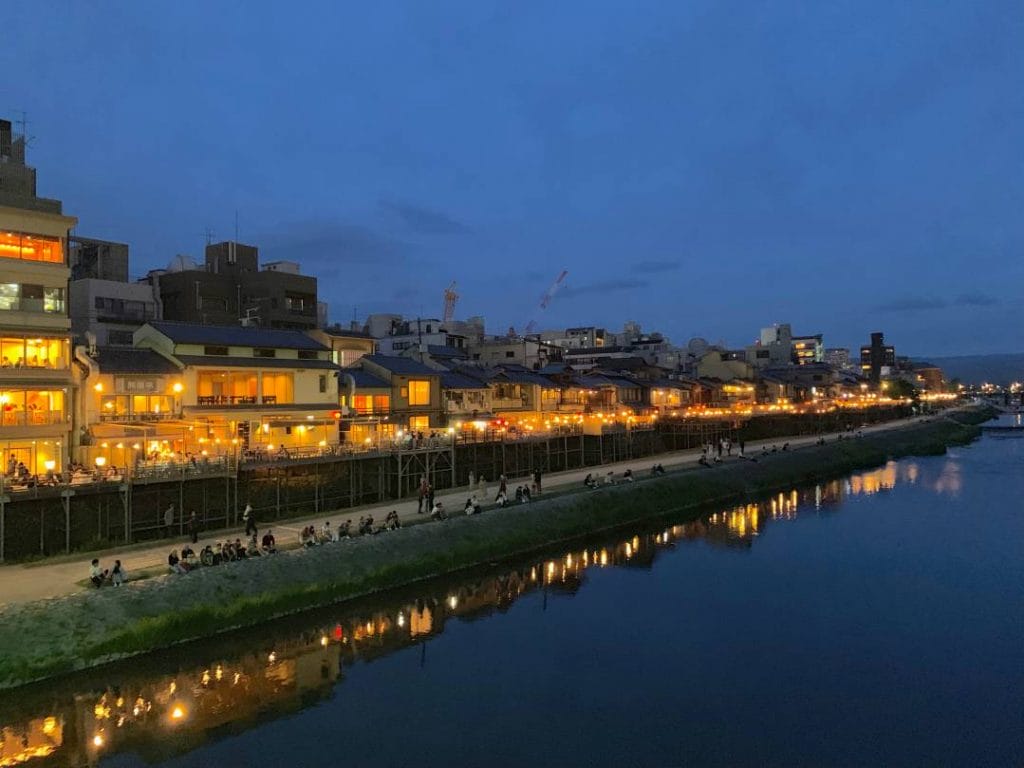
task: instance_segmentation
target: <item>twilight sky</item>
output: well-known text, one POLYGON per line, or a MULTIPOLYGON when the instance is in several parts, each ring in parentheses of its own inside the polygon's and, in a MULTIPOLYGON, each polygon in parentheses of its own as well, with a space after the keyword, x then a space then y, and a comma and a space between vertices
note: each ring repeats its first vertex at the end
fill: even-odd
POLYGON ((165 264, 178 252, 201 258, 207 228, 220 240, 232 237, 237 209, 241 241, 259 245, 264 260, 293 259, 317 277, 334 321, 381 311, 439 316, 446 284, 459 282, 459 316, 483 314, 492 333, 527 325, 601 324, 617 330, 630 318, 681 343, 695 335, 736 344, 751 342, 761 325, 789 321, 798 333, 824 332, 829 346, 856 346, 881 329, 901 354, 924 355, 1024 351, 1024 4, 1017 0, 756 3, 715 0, 521 2, 481 0, 342 2, 177 2, 6 0, 0 52, 0 117, 27 113, 40 194, 64 199, 66 212, 79 217, 78 233, 131 243, 134 275, 165 264), (570 270, 566 288, 542 314, 538 300, 562 268, 570 270))

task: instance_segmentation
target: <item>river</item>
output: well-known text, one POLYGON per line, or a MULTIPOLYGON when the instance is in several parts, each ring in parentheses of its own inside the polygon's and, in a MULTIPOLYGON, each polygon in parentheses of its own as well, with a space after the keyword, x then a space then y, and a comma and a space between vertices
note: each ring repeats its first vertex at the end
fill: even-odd
POLYGON ((1018 765, 1024 754, 1024 438, 988 436, 940 457, 914 458, 694 519, 659 524, 526 560, 295 618, 22 691, 0 694, 0 766, 276 765, 486 765, 490 766, 661 765, 1018 765))

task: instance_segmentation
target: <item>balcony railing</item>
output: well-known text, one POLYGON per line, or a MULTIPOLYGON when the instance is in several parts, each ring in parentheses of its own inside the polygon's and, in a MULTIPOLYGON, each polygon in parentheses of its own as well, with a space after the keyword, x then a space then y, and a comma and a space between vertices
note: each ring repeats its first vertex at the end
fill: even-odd
MULTIPOLYGON (((215 395, 213 396, 197 396, 197 405, 201 406, 242 405, 254 405, 261 402, 256 396, 233 396, 215 395)), ((262 404, 277 404, 277 396, 267 395, 262 398, 262 404)))
POLYGON ((176 415, 168 411, 160 412, 144 412, 122 413, 101 413, 100 418, 101 422, 122 422, 157 421, 172 418, 176 415))
POLYGON ((65 423, 65 417, 62 411, 31 410, 27 411, 9 411, 0 413, 0 425, 6 427, 29 426, 42 426, 65 423))

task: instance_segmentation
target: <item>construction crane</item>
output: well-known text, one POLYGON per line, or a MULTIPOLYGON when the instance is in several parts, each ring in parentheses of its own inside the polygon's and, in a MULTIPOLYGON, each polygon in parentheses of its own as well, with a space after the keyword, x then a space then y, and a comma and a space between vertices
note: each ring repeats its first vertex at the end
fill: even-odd
MULTIPOLYGON (((541 297, 539 304, 540 311, 545 311, 557 292, 562 286, 569 272, 563 269, 548 289, 541 297)), ((536 320, 531 320, 527 325, 523 334, 528 335, 535 332, 537 324, 536 320)))
POLYGON ((453 280, 450 285, 444 290, 444 307, 442 315, 442 321, 446 324, 451 323, 454 319, 455 307, 460 295, 456 291, 457 283, 453 280))

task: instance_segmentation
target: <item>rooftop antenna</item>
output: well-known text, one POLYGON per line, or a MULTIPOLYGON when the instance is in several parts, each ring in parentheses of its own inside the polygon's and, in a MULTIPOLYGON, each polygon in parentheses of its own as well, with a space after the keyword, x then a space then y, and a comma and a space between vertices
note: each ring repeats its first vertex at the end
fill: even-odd
POLYGON ((236 208, 235 212, 234 233, 234 240, 236 243, 239 242, 239 220, 238 211, 236 208))
POLYGON ((214 236, 214 232, 208 226, 203 233, 205 237, 207 247, 213 243, 214 236))
POLYGON ((35 137, 29 136, 28 129, 29 122, 27 118, 27 112, 23 110, 18 113, 21 115, 21 119, 15 122, 21 127, 21 134, 23 141, 23 143, 26 148, 30 146, 35 137))

